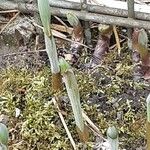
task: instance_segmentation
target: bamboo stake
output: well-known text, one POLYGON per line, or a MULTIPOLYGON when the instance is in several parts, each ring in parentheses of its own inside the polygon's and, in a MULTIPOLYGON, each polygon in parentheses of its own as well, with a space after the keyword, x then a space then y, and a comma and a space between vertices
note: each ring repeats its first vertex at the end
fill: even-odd
MULTIPOLYGON (((86 42, 87 45, 89 46, 93 45, 91 43, 91 33, 89 21, 84 21, 84 31, 86 42)), ((82 5, 81 10, 82 11, 86 13, 88 12, 87 7, 87 0, 83 0, 81 1, 82 3, 81 7, 82 5)))
MULTIPOLYGON (((82 12, 73 10, 58 8, 52 7, 54 8, 51 8, 53 16, 54 15, 63 16, 65 17, 67 13, 71 12, 75 14, 78 18, 87 21, 91 21, 99 23, 108 24, 112 24, 127 27, 134 27, 141 28, 150 29, 150 25, 148 21, 138 20, 134 20, 129 18, 117 17, 112 15, 114 14, 109 15, 105 15, 92 13, 86 13, 86 14, 82 12)), ((18 5, 12 2, 7 1, 7 4, 6 2, 0 3, 0 9, 7 9, 5 10, 14 9, 18 9, 23 13, 28 13, 33 14, 34 12, 38 12, 37 8, 36 6, 32 4, 28 4, 20 3, 18 8, 18 5)), ((150 16, 149 14, 141 13, 141 17, 145 20, 150 20, 150 16)), ((138 14, 137 12, 136 14, 138 14)), ((110 9, 111 11, 111 8, 110 9)))
MULTIPOLYGON (((87 4, 87 6, 86 10, 89 12, 105 14, 117 16, 128 17, 128 10, 127 10, 124 8, 114 8, 115 5, 112 5, 112 7, 105 5, 106 6, 87 4)), ((57 7, 76 10, 81 10, 81 4, 76 2, 70 1, 56 0, 58 1, 49 0, 49 4, 53 7, 57 7)), ((136 5, 137 11, 136 9, 136 13, 135 15, 137 19, 146 20, 150 20, 150 14, 149 16, 150 11, 146 12, 144 6, 143 7, 141 6, 143 8, 138 8, 140 7, 140 5, 136 5), (145 10, 145 13, 141 13, 140 10, 142 9, 144 12, 145 10)), ((149 7, 148 5, 147 7, 149 7)))
MULTIPOLYGON (((89 4, 87 4, 87 11, 89 12, 105 14, 109 15, 125 17, 128 17, 128 13, 127 9, 123 8, 114 8, 115 5, 110 6, 112 7, 106 5, 100 6, 89 4)), ((10 1, 2 1, 4 2, 0 3, 0 9, 5 10, 14 9, 19 10, 23 13, 33 14, 36 10, 37 13, 37 10, 36 5, 32 4, 19 3, 19 7, 17 3, 14 3, 10 1)), ((76 2, 72 2, 61 0, 54 1, 50 0, 49 0, 49 4, 53 7, 57 7, 67 9, 77 10, 81 10, 81 4, 76 2)), ((150 14, 149 16, 150 10, 150 6, 146 5, 136 5, 137 10, 136 8, 135 12, 136 11, 135 17, 138 19, 143 20, 150 20, 150 14), (142 13, 141 11, 142 9, 142 13)))
POLYGON ((130 18, 124 18, 118 17, 107 15, 98 14, 92 13, 86 13, 86 14, 82 12, 73 10, 64 9, 56 8, 52 8, 52 14, 55 15, 66 17, 66 14, 71 13, 76 15, 79 19, 87 21, 91 21, 104 24, 111 24, 127 27, 134 27, 141 28, 150 29, 150 25, 149 22, 145 21, 138 20, 134 20, 130 18))
MULTIPOLYGON (((128 0, 127 2, 128 6, 127 4, 128 8, 128 17, 134 19, 135 18, 134 7, 134 0, 128 0)), ((130 27, 128 30, 128 34, 129 42, 127 42, 131 44, 131 42, 132 30, 130 27)), ((132 46, 130 45, 127 46, 131 46, 130 49, 132 49, 132 46)))

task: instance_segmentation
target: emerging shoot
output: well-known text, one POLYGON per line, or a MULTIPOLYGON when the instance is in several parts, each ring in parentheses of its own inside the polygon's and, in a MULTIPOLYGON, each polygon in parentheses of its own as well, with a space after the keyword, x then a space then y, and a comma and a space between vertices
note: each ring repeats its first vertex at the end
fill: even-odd
POLYGON ((85 127, 82 114, 81 106, 80 102, 80 98, 77 82, 76 78, 70 66, 65 60, 66 59, 61 58, 60 60, 60 64, 61 72, 63 76, 63 80, 65 84, 67 91, 71 104, 75 120, 80 139, 85 142, 87 141, 88 135, 87 130, 86 132, 85 127))
POLYGON ((96 45, 93 55, 92 61, 91 63, 91 67, 94 67, 95 65, 99 65, 101 62, 103 58, 108 51, 109 50, 110 38, 112 34, 113 28, 111 25, 107 25, 99 24, 98 28, 99 32, 99 38, 96 45))
POLYGON ((41 19, 44 29, 44 34, 46 49, 50 62, 51 66, 52 78, 52 87, 54 92, 56 92, 60 90, 61 88, 61 78, 59 64, 58 60, 57 51, 54 38, 52 34, 51 35, 50 22, 51 17, 49 4, 48 0, 38 0, 38 7, 41 19))
POLYGON ((75 56, 75 57, 79 54, 81 53, 81 49, 82 47, 79 43, 84 44, 83 43, 84 36, 83 33, 83 27, 82 27, 80 22, 76 15, 72 14, 73 13, 68 13, 67 15, 67 19, 71 26, 73 26, 73 30, 72 37, 73 42, 71 44, 71 50, 75 56), (79 42, 77 43, 75 42, 79 42))
POLYGON ((147 122, 146 126, 147 124, 146 128, 147 142, 147 150, 149 150, 150 148, 150 94, 149 94, 146 100, 147 106, 147 122))
POLYGON ((7 128, 4 124, 0 123, 0 150, 1 148, 5 150, 6 148, 7 150, 6 146, 7 148, 8 141, 9 133, 7 128))
POLYGON ((146 100, 147 106, 147 120, 150 124, 150 94, 149 94, 146 100))
POLYGON ((117 129, 113 126, 112 126, 108 128, 107 133, 107 138, 109 142, 110 146, 110 149, 113 150, 118 150, 118 145, 119 147, 118 140, 118 133, 117 129))

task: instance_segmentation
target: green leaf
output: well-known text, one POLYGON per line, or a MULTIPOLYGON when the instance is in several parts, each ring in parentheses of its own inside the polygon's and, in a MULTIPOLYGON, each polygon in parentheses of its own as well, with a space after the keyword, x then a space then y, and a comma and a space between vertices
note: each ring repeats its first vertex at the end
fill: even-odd
POLYGON ((7 145, 8 141, 8 139, 9 135, 8 130, 6 126, 4 124, 0 123, 0 142, 5 145, 7 145))
POLYGON ((46 49, 50 62, 51 65, 51 69, 52 73, 57 74, 59 71, 60 73, 60 70, 58 57, 55 41, 53 35, 50 37, 48 37, 45 33, 44 35, 45 39, 45 43, 46 49))
POLYGON ((148 37, 147 34, 144 29, 141 29, 139 33, 138 39, 138 43, 147 48, 148 41, 148 37))
POLYGON ((116 139, 118 137, 118 133, 117 129, 113 126, 111 127, 109 127, 107 131, 107 136, 108 136, 113 139, 116 139))
POLYGON ((147 120, 150 124, 150 94, 149 94, 146 100, 147 106, 147 120))
POLYGON ((70 65, 68 64, 64 58, 62 58, 59 60, 60 64, 61 72, 63 76, 63 78, 67 91, 71 104, 75 120, 77 126, 81 133, 82 132, 83 134, 84 130, 84 123, 82 115, 81 105, 80 102, 80 98, 78 86, 76 78, 72 70, 71 69, 70 65))
POLYGON ((64 58, 60 58, 59 61, 60 68, 61 70, 62 75, 63 74, 67 71, 68 71, 70 67, 69 63, 67 63, 67 62, 64 58))
POLYGON ((111 150, 118 150, 118 145, 119 147, 118 140, 118 133, 117 129, 113 126, 111 127, 109 127, 107 131, 107 138, 110 144, 111 150))
POLYGON ((40 15, 41 20, 43 25, 45 34, 48 36, 52 35, 51 34, 50 27, 50 21, 51 17, 49 4, 48 0, 38 0, 38 7, 40 15))
POLYGON ((69 23, 73 26, 78 26, 80 22, 79 23, 79 19, 76 17, 77 16, 71 13, 68 13, 67 15, 67 19, 69 23))

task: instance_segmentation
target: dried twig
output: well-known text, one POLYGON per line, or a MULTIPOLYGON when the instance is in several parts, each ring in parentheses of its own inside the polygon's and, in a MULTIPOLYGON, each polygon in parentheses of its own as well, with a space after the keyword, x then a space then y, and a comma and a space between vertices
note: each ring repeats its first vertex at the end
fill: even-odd
POLYGON ((20 10, 3 10, 5 11, 0 11, 0 14, 9 13, 15 13, 19 11, 20 10))
POLYGON ((70 34, 72 34, 73 28, 69 27, 67 28, 64 26, 56 24, 51 24, 51 28, 55 30, 57 30, 62 32, 66 32, 70 34))
MULTIPOLYGON (((88 46, 91 46, 91 32, 90 25, 89 21, 84 21, 84 32, 86 43, 88 46)), ((81 11, 85 12, 86 14, 88 12, 87 7, 87 5, 88 1, 86 0, 82 0, 81 3, 81 11)))
POLYGON ((62 114, 61 115, 61 111, 56 101, 56 98, 52 98, 52 100, 54 104, 58 111, 59 116, 63 125, 65 129, 69 139, 72 145, 74 150, 77 150, 76 144, 75 143, 68 128, 66 124, 62 114))
POLYGON ((90 119, 82 110, 82 115, 84 119, 94 131, 95 133, 96 131, 96 134, 100 136, 102 139, 106 141, 107 140, 103 137, 102 136, 99 129, 98 128, 90 119))
MULTIPOLYGON (((76 43, 87 48, 92 49, 90 47, 86 46, 86 45, 76 41, 74 41, 65 37, 67 36, 55 30, 52 30, 52 34, 56 37, 63 39, 67 41, 76 43), (59 33, 59 34, 58 35, 58 33, 59 33)), ((43 29, 43 27, 37 24, 33 21, 29 19, 27 20, 30 20, 34 25, 35 26, 36 26, 42 29, 43 29)))
POLYGON ((22 52, 18 52, 5 54, 0 54, 0 57, 7 57, 11 56, 20 55, 29 54, 42 52, 46 52, 46 49, 41 49, 43 50, 30 51, 22 52))
POLYGON ((120 57, 120 53, 121 49, 119 37, 117 32, 116 27, 117 26, 113 25, 113 30, 115 37, 116 43, 118 50, 118 54, 120 57))
MULTIPOLYGON (((128 0, 127 2, 128 6, 127 4, 128 8, 128 18, 134 19, 135 18, 134 7, 134 0, 128 0)), ((130 28, 128 28, 128 34, 129 42, 131 45, 131 43, 132 29, 130 28)), ((131 49, 132 46, 129 45, 130 49, 131 49)))
POLYGON ((58 16, 54 16, 60 23, 66 27, 66 29, 69 28, 65 22, 63 20, 62 22, 62 18, 61 20, 58 16))
MULTIPOLYGON (((114 49, 117 45, 118 44, 115 44, 110 47, 109 48, 110 50, 114 49)), ((123 39, 119 41, 119 43, 123 43, 126 39, 123 39)))
POLYGON ((1 29, 0 34, 2 34, 2 33, 8 26, 8 25, 14 21, 20 13, 21 12, 19 12, 14 15, 16 16, 13 16, 5 26, 1 29))
POLYGON ((38 50, 39 44, 39 35, 36 35, 35 42, 35 48, 34 49, 35 51, 38 50))

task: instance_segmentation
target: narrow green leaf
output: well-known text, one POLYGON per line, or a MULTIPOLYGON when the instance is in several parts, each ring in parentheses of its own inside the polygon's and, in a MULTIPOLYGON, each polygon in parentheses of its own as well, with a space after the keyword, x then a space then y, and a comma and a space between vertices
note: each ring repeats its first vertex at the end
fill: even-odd
POLYGON ((64 58, 60 58, 62 59, 59 59, 60 69, 61 67, 61 73, 63 74, 67 71, 68 71, 69 68, 70 70, 70 65, 66 62, 64 58))
POLYGON ((69 23, 73 26, 78 26, 80 22, 79 23, 79 19, 76 17, 77 16, 71 13, 68 13, 67 15, 67 19, 69 23))
POLYGON ((53 36, 49 37, 45 34, 45 40, 46 50, 50 61, 52 73, 56 74, 60 72, 59 62, 58 59, 56 46, 55 41, 53 36))
POLYGON ((68 63, 64 60, 66 59, 62 59, 58 62, 60 62, 60 67, 63 73, 63 78, 67 91, 71 104, 74 115, 75 120, 77 127, 81 130, 79 131, 84 132, 84 123, 82 115, 81 105, 80 102, 80 98, 77 82, 76 78, 68 63))
POLYGON ((38 0, 38 7, 40 15, 41 20, 44 28, 44 32, 47 36, 51 36, 50 23, 51 16, 50 11, 49 3, 48 0, 38 0))

